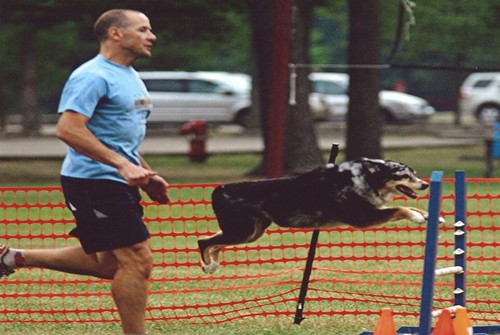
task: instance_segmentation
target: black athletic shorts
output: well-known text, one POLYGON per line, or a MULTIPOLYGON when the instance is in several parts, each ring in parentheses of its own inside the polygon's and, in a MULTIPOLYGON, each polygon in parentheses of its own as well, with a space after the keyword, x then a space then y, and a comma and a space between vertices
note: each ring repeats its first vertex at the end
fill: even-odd
POLYGON ((67 206, 75 217, 77 227, 69 233, 78 238, 86 253, 92 253, 111 250, 132 245, 146 240, 150 237, 148 231, 142 220, 143 209, 140 203, 141 197, 137 187, 132 187, 126 184, 110 180, 84 179, 61 176, 61 183, 67 206))

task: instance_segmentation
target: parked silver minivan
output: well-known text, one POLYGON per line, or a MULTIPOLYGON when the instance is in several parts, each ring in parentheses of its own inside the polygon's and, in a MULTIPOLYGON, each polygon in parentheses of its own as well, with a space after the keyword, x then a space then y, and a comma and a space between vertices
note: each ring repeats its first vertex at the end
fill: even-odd
POLYGON ((251 103, 251 77, 245 74, 224 72, 167 72, 156 71, 152 72, 139 72, 139 76, 144 82, 149 92, 154 109, 148 119, 148 123, 179 122, 185 122, 198 119, 208 122, 225 123, 235 123, 245 126, 249 115, 251 103))

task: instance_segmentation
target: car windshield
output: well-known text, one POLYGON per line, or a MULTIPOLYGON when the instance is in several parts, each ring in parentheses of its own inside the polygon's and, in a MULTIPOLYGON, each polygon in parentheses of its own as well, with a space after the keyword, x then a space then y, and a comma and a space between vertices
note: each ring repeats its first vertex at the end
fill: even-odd
POLYGON ((186 88, 185 81, 176 79, 144 79, 143 81, 149 92, 185 92, 186 88))
POLYGON ((336 82, 320 80, 315 80, 313 81, 312 82, 312 88, 313 92, 323 94, 331 95, 335 95, 346 94, 347 92, 347 87, 341 82, 336 82))
POLYGON ((473 87, 476 88, 484 88, 490 85, 492 81, 493 80, 478 80, 474 85, 473 87))

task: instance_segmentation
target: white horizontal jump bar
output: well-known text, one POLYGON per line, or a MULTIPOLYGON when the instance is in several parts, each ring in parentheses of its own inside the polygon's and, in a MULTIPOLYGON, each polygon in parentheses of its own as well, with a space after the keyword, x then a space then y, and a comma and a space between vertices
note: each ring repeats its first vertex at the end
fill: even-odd
POLYGON ((452 266, 454 267, 449 267, 438 269, 435 270, 435 276, 439 276, 451 274, 456 274, 463 273, 463 267, 459 266, 452 266))
POLYGON ((445 309, 449 310, 452 314, 455 314, 457 310, 458 309, 464 307, 460 305, 456 305, 454 306, 453 306, 443 309, 432 311, 432 317, 438 317, 445 309))

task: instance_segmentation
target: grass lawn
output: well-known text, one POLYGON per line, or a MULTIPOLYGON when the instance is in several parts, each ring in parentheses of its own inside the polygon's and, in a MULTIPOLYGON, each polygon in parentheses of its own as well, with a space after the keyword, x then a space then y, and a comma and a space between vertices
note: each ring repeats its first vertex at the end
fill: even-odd
MULTIPOLYGON (((150 335, 172 335, 176 334, 201 335, 232 334, 236 335, 257 334, 280 335, 310 334, 321 335, 355 335, 364 330, 372 330, 374 319, 366 320, 361 317, 314 317, 306 320, 299 326, 293 324, 293 317, 284 316, 250 318, 221 324, 199 325, 177 322, 150 322, 148 326, 150 335)), ((206 163, 200 164, 191 163, 185 156, 151 156, 146 158, 153 168, 157 170, 172 184, 209 183, 218 183, 246 179, 245 174, 260 163, 260 156, 249 154, 212 155, 206 163)), ((478 146, 465 147, 431 148, 396 150, 387 150, 383 153, 385 158, 404 162, 416 169, 421 177, 429 177, 433 170, 443 170, 446 177, 453 177, 453 172, 457 169, 465 170, 468 177, 483 177, 484 165, 482 158, 483 148, 478 146)), ((0 186, 27 186, 44 185, 59 186, 58 173, 61 161, 42 160, 0 161, 0 186)), ((118 323, 49 323, 45 322, 40 324, 20 323, 0 323, 0 335, 101 335, 122 334, 118 323)), ((175 296, 162 296, 160 301, 151 301, 152 304, 176 305, 175 296)), ((412 232, 408 236, 404 235, 393 237, 413 242, 418 239, 418 232, 412 232)), ((394 285, 394 294, 405 296, 407 287, 394 285)), ((267 234, 258 243, 273 245, 273 234, 267 234)), ((238 261, 238 253, 225 253, 225 261, 230 263, 231 257, 238 261)), ((396 319, 397 326, 408 325, 417 325, 400 319, 396 319)), ((350 275, 331 272, 332 279, 350 275)), ((470 242, 481 243, 478 239, 484 236, 473 235, 470 242)), ((196 277, 188 271, 196 271, 188 267, 185 278, 196 277)), ((328 255, 333 251, 318 249, 319 257, 325 251, 328 255)), ((333 263, 316 265, 335 268, 333 263)), ((250 257, 255 250, 250 250, 245 257, 250 257)), ((261 258, 266 254, 259 253, 253 256, 261 258)), ((353 263, 346 262, 343 266, 352 267, 353 263)), ((414 280, 418 282, 419 278, 407 278, 402 280, 414 280)), ((492 298, 493 290, 484 297, 492 298)), ((343 158, 341 153, 336 162, 341 162, 343 158)), ((200 294, 193 299, 201 299, 205 296, 200 294)), ((387 234, 379 238, 393 238, 387 234)), ((160 257, 168 257, 171 253, 165 253, 160 257)), ((498 279, 489 279, 493 283, 498 283, 498 279)), ((471 209, 482 204, 472 204, 471 209)), ((224 271, 232 271, 230 265, 224 271)), ((288 241, 282 240, 281 243, 287 245, 288 241)), ((340 234, 332 230, 331 235, 340 234)), ((188 236, 186 244, 192 242, 188 236)), ((153 275, 163 276, 164 272, 153 275)), ((182 282, 172 284, 182 286, 182 282)), ((378 239, 379 235, 375 234, 373 238, 378 239)), ((496 249, 488 250, 494 254, 496 249)), ((341 236, 341 240, 345 241, 345 236, 341 236)), ((412 249, 408 249, 408 253, 412 254, 412 249)), ((492 236, 486 243, 491 243, 492 236)), ((444 202, 444 208, 449 204, 444 202)), ((414 267, 415 263, 408 266, 414 267)))
MULTIPOLYGON (((313 323, 305 321, 300 325, 295 325, 291 318, 287 318, 279 317, 271 321, 269 319, 261 320, 250 319, 246 321, 239 321, 218 325, 207 325, 203 326, 188 324, 171 324, 158 322, 148 325, 149 335, 268 335, 352 335, 359 334, 363 329, 362 325, 358 324, 354 321, 348 326, 344 324, 340 325, 334 318, 322 319, 315 318, 313 323)), ((2 335, 103 335, 122 334, 118 324, 84 324, 72 323, 70 324, 14 324, 0 325, 0 330, 2 335)))

